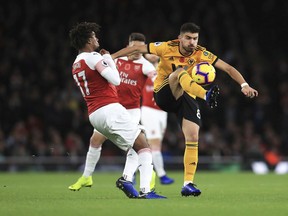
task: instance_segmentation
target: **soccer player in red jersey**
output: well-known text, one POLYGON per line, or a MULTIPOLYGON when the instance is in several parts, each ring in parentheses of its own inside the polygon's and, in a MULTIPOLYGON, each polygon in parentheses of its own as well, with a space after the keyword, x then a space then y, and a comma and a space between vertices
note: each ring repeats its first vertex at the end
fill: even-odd
MULTIPOLYGON (((98 146, 94 145, 93 149, 89 148, 88 157, 95 157, 97 162, 100 156, 101 148, 103 142, 106 138, 110 140, 121 149, 126 150, 133 148, 138 155, 139 160, 140 182, 140 195, 133 185, 133 184, 127 181, 121 181, 117 182, 125 194, 130 198, 141 198, 152 199, 167 198, 150 191, 150 184, 153 170, 151 150, 147 142, 144 134, 138 124, 131 121, 131 117, 127 110, 120 104, 116 88, 120 83, 120 78, 119 73, 113 60, 108 52, 104 50, 99 53, 94 51, 100 47, 96 35, 100 27, 97 23, 81 22, 71 29, 69 34, 72 46, 79 52, 72 66, 72 74, 75 81, 80 90, 87 105, 89 118, 91 124, 97 132, 93 132, 93 139, 97 141, 98 146)), ((92 179, 89 180, 82 186, 92 186, 92 179)), ((82 176, 83 179, 89 179, 84 176, 82 176)), ((70 190, 78 190, 71 188, 69 187, 70 190)))

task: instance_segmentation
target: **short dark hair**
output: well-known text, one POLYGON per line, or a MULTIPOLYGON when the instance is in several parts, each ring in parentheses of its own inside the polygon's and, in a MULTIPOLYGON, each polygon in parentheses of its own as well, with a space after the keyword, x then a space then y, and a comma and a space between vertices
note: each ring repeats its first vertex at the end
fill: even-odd
POLYGON ((131 33, 129 37, 129 42, 134 41, 140 41, 145 42, 146 40, 146 38, 144 34, 135 32, 133 33, 131 33))
POLYGON ((82 49, 91 37, 93 31, 96 35, 96 32, 99 32, 101 26, 96 23, 86 22, 82 22, 80 23, 79 23, 72 28, 69 33, 70 41, 71 45, 77 50, 82 49))
POLYGON ((200 31, 200 27, 194 23, 188 22, 190 23, 185 23, 181 26, 180 30, 180 34, 187 33, 185 32, 194 33, 199 33, 200 31))

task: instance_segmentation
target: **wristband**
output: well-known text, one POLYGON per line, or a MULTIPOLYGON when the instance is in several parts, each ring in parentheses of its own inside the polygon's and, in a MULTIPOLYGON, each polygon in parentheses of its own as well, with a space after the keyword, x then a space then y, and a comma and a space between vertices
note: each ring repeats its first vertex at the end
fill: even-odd
POLYGON ((241 85, 241 89, 242 88, 249 85, 249 84, 245 82, 246 83, 242 83, 241 85))

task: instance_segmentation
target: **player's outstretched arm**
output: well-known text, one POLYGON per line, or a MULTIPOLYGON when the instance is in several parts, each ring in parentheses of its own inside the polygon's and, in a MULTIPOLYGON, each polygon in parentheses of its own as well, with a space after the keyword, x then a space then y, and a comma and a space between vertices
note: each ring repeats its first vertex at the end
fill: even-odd
POLYGON ((119 58, 120 57, 132 55, 136 53, 148 53, 148 49, 146 44, 144 45, 134 46, 126 47, 116 52, 111 55, 113 59, 119 58))

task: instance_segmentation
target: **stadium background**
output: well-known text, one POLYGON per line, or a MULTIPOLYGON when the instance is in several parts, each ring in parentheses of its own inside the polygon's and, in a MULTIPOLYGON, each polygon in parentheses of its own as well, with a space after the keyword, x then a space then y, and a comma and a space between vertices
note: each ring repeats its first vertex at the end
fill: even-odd
MULTIPOLYGON (((118 0, 88 1, 84 0, 72 2, 48 0, 10 0, 0 2, 0 166, 1 170, 20 170, 28 168, 25 164, 39 161, 38 169, 76 169, 86 153, 92 128, 88 122, 86 108, 79 91, 75 86, 71 74, 71 66, 77 52, 69 46, 68 30, 78 21, 95 21, 103 27, 100 36, 100 45, 112 53, 126 46, 128 35, 136 31, 144 33, 147 37, 147 41, 162 41, 177 38, 181 24, 187 21, 193 21, 201 26, 200 44, 240 70, 249 83, 259 91, 259 97, 253 100, 249 100, 242 96, 238 85, 221 72, 217 74, 216 81, 222 90, 218 109, 210 110, 201 102, 202 109, 203 127, 200 134, 200 157, 221 160, 228 157, 235 157, 241 160, 241 168, 248 169, 252 160, 267 160, 272 167, 280 160, 288 156, 288 95, 287 20, 288 2, 282 1, 264 0, 260 2, 256 1, 236 0, 201 1, 183 0, 179 2, 170 0, 162 1, 118 0), (59 165, 44 165, 36 158, 48 158, 59 165), (59 166, 63 161, 72 163, 67 166, 59 166)), ((163 153, 166 161, 182 156, 184 148, 182 134, 178 127, 174 115, 169 115, 168 127, 163 144, 163 153)), ((109 143, 103 147, 102 156, 122 156, 125 154, 109 143)))

